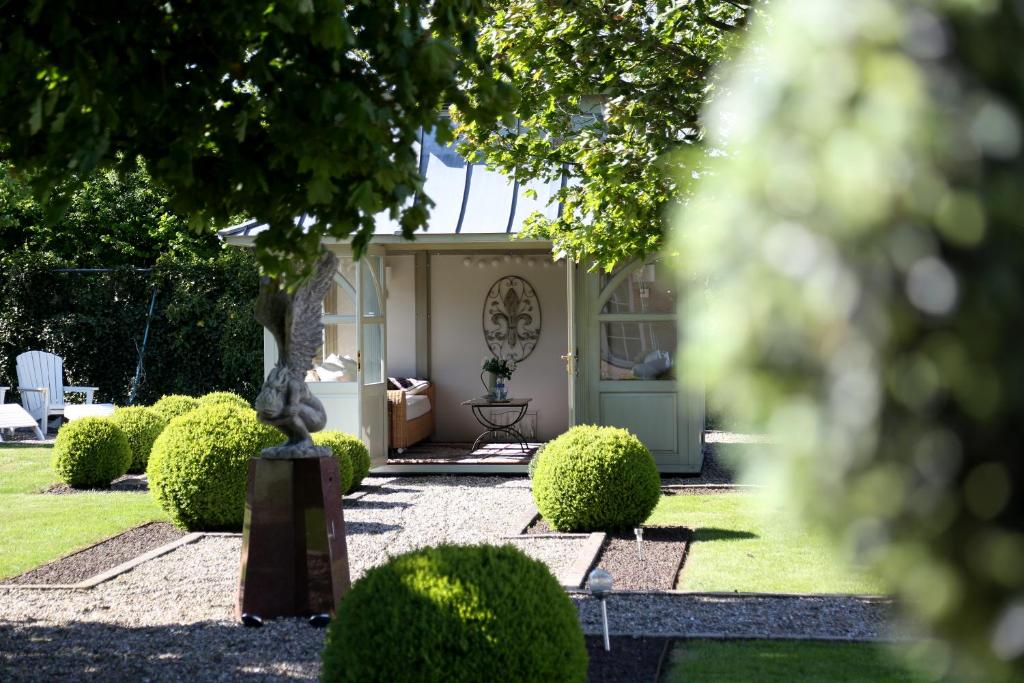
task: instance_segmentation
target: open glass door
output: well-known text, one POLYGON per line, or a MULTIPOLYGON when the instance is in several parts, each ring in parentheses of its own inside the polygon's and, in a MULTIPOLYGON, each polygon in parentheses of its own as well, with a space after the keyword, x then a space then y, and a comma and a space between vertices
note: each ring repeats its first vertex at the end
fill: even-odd
POLYGON ((567 307, 567 347, 566 354, 561 357, 565 360, 568 384, 568 425, 573 426, 579 424, 577 393, 579 389, 578 374, 578 363, 579 357, 577 337, 576 308, 576 288, 577 282, 575 262, 567 258, 566 265, 567 281, 566 285, 567 307))
POLYGON ((357 359, 358 363, 359 405, 359 436, 369 450, 372 466, 384 465, 386 461, 388 442, 387 434, 386 367, 386 301, 384 257, 382 249, 370 247, 356 265, 358 269, 358 324, 357 337, 359 348, 357 359))

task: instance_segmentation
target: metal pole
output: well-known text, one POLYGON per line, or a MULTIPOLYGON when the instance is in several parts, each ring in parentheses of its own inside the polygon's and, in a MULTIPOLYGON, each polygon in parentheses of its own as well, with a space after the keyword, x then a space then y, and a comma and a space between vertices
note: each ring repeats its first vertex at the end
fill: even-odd
POLYGON ((610 643, 608 619, 606 605, 606 599, 602 597, 601 600, 601 608, 603 625, 604 651, 610 651, 610 643))
POLYGON ((154 310, 158 289, 154 286, 152 293, 145 326, 144 333, 135 375, 133 379, 131 388, 128 399, 128 405, 133 405, 141 379, 143 369, 144 357, 147 344, 150 325, 154 310))

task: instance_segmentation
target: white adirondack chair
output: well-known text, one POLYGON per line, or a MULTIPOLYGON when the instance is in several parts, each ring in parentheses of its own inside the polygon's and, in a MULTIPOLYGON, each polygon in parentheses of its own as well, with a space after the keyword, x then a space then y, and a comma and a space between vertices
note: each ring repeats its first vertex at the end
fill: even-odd
POLYGON ((85 403, 91 404, 97 387, 64 386, 63 381, 63 359, 56 355, 41 351, 28 351, 17 356, 16 361, 18 388, 23 406, 39 424, 44 434, 47 430, 47 421, 52 416, 62 417, 64 413, 64 394, 69 393, 85 393, 85 403))

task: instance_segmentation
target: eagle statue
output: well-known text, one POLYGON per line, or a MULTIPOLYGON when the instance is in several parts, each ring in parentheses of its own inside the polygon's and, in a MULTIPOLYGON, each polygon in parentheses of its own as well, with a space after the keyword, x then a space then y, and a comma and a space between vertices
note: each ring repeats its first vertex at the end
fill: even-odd
POLYGON ((325 428, 326 413, 322 404, 309 390, 305 382, 306 373, 312 368, 312 361, 322 343, 322 302, 331 285, 337 266, 337 256, 326 250, 317 260, 312 274, 292 293, 285 292, 277 281, 263 277, 255 306, 255 318, 274 336, 278 350, 278 361, 265 380, 254 406, 261 421, 279 428, 287 437, 286 443, 262 450, 263 458, 313 458, 331 455, 331 449, 314 445, 310 434, 325 428))

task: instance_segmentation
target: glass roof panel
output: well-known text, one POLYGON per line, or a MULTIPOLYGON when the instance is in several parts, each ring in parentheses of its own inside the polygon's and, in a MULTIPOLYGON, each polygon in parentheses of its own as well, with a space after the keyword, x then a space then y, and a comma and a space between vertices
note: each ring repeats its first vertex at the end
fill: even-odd
POLYGON ((458 154, 457 143, 445 146, 438 143, 433 132, 424 133, 423 151, 426 157, 421 159, 421 170, 425 171, 425 193, 435 204, 430 210, 428 232, 447 233, 455 232, 462 206, 462 200, 465 188, 468 163, 458 154))
POLYGON ((512 179, 482 165, 474 165, 472 179, 466 205, 466 210, 460 233, 504 233, 507 229, 514 191, 512 179))

